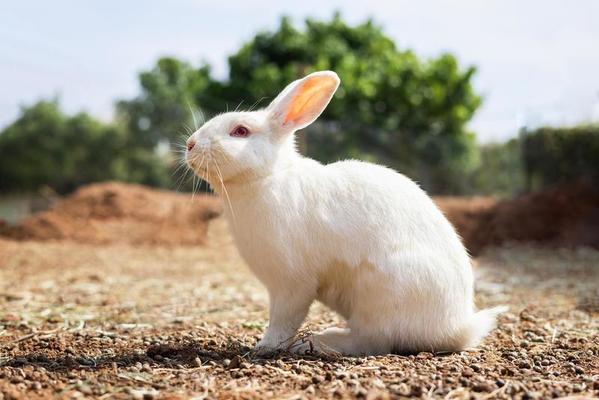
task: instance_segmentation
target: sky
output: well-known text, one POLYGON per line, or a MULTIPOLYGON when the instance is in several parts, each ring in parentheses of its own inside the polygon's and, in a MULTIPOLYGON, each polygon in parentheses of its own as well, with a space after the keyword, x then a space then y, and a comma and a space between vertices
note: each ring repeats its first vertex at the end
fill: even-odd
POLYGON ((0 10, 0 128, 17 118, 21 106, 33 103, 38 99, 58 96, 66 112, 87 111, 104 120, 111 120, 114 100, 136 96, 138 92, 137 73, 151 67, 158 57, 166 55, 175 56, 199 65, 200 61, 210 62, 218 79, 227 77, 227 57, 259 31, 276 29, 281 15, 288 15, 299 26, 305 17, 329 19, 337 9, 347 21, 354 25, 371 16, 402 49, 411 49, 422 57, 433 57, 448 51, 456 55, 463 66, 474 65, 479 69, 474 80, 475 89, 485 100, 469 125, 481 142, 501 141, 515 136, 521 126, 566 125, 599 120, 599 1, 595 0, 456 0, 386 1, 260 0, 254 1, 138 0, 52 0, 5 0, 0 10))

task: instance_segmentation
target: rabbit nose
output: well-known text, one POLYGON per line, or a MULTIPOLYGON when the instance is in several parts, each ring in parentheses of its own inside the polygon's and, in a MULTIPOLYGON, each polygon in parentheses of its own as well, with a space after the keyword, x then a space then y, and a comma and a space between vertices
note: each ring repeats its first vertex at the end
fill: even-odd
POLYGON ((187 151, 191 151, 194 147, 196 143, 194 140, 188 140, 187 143, 187 151))

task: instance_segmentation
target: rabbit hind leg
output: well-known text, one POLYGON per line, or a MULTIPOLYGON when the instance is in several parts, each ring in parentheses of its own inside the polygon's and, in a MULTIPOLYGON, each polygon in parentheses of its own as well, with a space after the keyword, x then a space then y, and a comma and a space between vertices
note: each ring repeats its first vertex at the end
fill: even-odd
POLYGON ((377 341, 370 340, 366 337, 360 336, 356 334, 350 329, 346 328, 330 327, 321 332, 310 335, 297 341, 293 347, 293 351, 302 354, 309 352, 327 354, 339 354, 349 356, 355 356, 377 354, 383 354, 386 352, 377 341))

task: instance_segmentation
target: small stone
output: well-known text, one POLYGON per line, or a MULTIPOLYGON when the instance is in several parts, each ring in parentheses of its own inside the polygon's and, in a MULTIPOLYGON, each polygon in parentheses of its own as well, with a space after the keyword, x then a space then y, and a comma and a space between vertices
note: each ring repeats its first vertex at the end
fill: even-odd
POLYGON ((202 362, 200 358, 199 357, 195 357, 192 363, 193 366, 196 367, 200 367, 202 366, 202 362))
POLYGON ((231 376, 234 378, 242 378, 244 375, 244 373, 238 370, 236 370, 231 372, 231 376))
POLYGON ((411 388, 410 395, 413 397, 418 397, 422 396, 423 390, 422 386, 418 385, 412 385, 411 388))
POLYGON ((151 391, 150 391, 143 393, 143 400, 153 400, 155 397, 155 392, 151 391))
POLYGON ((573 391, 579 393, 577 392, 582 392, 584 390, 584 386, 580 384, 574 384, 572 388, 573 391))
POLYGON ((470 368, 466 367, 468 368, 464 368, 462 372, 462 376, 466 377, 470 377, 474 375, 474 371, 470 368))
POLYGON ((227 366, 229 369, 238 368, 239 368, 243 360, 239 355, 236 355, 230 362, 227 366))
POLYGON ((77 390, 82 393, 86 395, 92 395, 93 393, 89 385, 81 383, 77 385, 77 390))
POLYGON ((521 360, 518 364, 519 367, 525 369, 529 369, 531 368, 531 364, 526 360, 521 360))
POLYGON ((349 375, 345 372, 339 372, 337 373, 336 374, 336 378, 342 380, 348 378, 349 375))
POLYGON ((472 389, 476 392, 490 392, 495 388, 489 383, 485 382, 482 382, 475 384, 472 389))
POLYGON ((536 392, 527 391, 529 392, 525 392, 522 397, 523 400, 531 400, 540 398, 539 393, 536 392))

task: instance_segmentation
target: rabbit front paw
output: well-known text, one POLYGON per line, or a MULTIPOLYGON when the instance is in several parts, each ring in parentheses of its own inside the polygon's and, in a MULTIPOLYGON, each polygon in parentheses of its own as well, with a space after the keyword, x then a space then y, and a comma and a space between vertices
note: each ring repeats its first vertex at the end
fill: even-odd
POLYGON ((290 343, 292 343, 293 337, 289 338, 283 337, 279 335, 270 335, 267 333, 256 345, 253 350, 253 353, 258 356, 269 356, 273 355, 278 352, 286 350, 290 343))
POLYGON ((259 344, 258 344, 253 348, 252 353, 253 355, 259 357, 266 357, 266 358, 274 356, 279 350, 278 348, 274 347, 263 346, 259 344))

